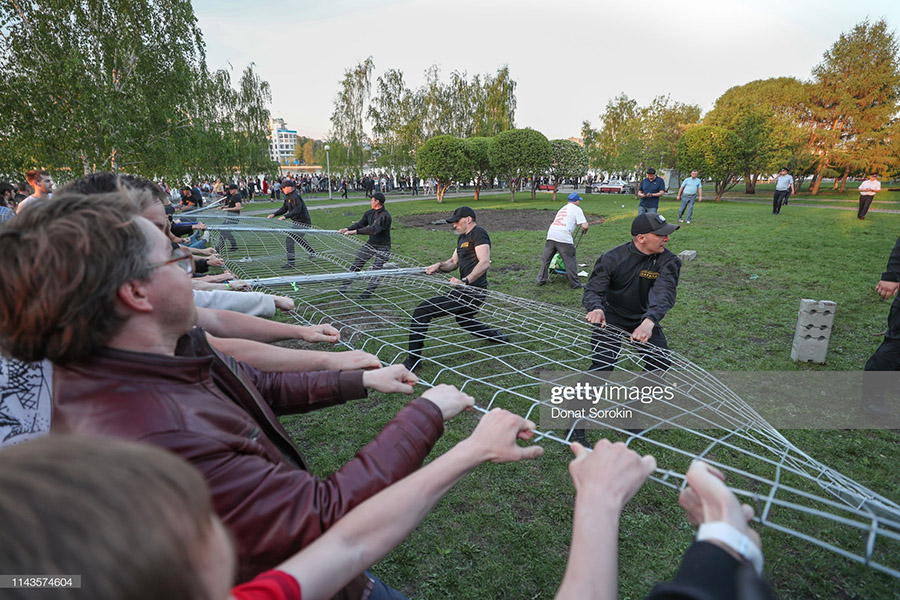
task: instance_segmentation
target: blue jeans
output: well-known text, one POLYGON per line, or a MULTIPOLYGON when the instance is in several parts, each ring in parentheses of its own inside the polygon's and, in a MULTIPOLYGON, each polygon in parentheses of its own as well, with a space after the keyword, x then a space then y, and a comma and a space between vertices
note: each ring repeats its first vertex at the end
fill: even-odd
POLYGON ((649 208, 639 204, 638 211, 638 216, 642 214, 649 213, 657 213, 658 208, 656 207, 649 207, 649 208))
POLYGON ((692 220, 692 216, 694 204, 697 197, 696 194, 687 195, 689 194, 682 194, 682 196, 679 214, 679 219, 683 219, 682 218, 687 207, 687 214, 686 219, 689 224, 692 220))
POLYGON ((388 586, 368 570, 364 574, 374 582, 374 587, 370 596, 370 600, 408 600, 405 596, 398 591, 393 589, 388 586))

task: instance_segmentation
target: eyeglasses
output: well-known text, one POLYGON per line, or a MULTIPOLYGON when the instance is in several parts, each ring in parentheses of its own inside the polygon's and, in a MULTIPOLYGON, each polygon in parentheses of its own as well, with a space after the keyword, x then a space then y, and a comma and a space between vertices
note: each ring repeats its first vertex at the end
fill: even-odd
POLYGON ((149 269, 153 270, 167 265, 175 263, 188 274, 192 274, 195 269, 195 265, 193 255, 187 250, 183 248, 180 248, 174 251, 178 255, 166 261, 149 265, 149 269))

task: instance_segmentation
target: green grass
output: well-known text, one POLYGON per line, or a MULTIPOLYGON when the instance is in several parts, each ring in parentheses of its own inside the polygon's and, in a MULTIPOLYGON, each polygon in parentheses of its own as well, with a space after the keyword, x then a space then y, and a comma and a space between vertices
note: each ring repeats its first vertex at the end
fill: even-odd
MULTIPOLYGON (((900 215, 874 213, 863 223, 850 211, 789 206, 776 218, 767 206, 735 202, 696 204, 693 224, 673 233, 670 250, 697 249, 699 257, 682 268, 677 304, 663 322, 671 347, 707 370, 858 371, 881 340, 873 335, 884 329, 889 306, 873 293, 900 228, 900 215), (800 298, 836 301, 837 312, 826 365, 791 362, 790 349, 800 298)), ((465 478, 432 512, 410 538, 373 569, 383 580, 414 598, 551 598, 562 578, 570 539, 573 490, 567 472, 568 450, 550 442, 541 460, 511 465, 485 465, 465 478)), ((672 490, 649 482, 627 506, 620 528, 620 598, 643 598, 655 582, 671 577, 692 535, 672 490)), ((770 529, 761 527, 768 572, 780 598, 900 598, 900 581, 770 529)), ((403 397, 374 394, 367 400, 284 420, 318 475, 329 476, 366 444, 407 400, 403 397)), ((900 435, 891 431, 832 431, 794 430, 784 435, 811 456, 891 499, 900 501, 900 478, 895 474, 900 435)), ((492 289, 572 308, 580 307, 580 296, 560 280, 539 288, 534 285, 545 231, 491 231, 493 264, 489 276, 492 289)), ((401 225, 403 214, 448 213, 463 203, 480 210, 513 208, 547 210, 547 225, 564 199, 522 194, 511 204, 507 195, 489 196, 475 203, 471 198, 388 204, 394 219, 394 251, 427 263, 446 259, 453 250, 453 234, 401 225)), ((632 196, 591 196, 581 203, 586 213, 603 215, 607 222, 591 228, 578 249, 579 261, 591 265, 602 252, 629 239, 628 231, 637 203, 632 196)), ((364 206, 314 211, 316 227, 337 228, 359 217, 364 206)), ((472 431, 477 417, 463 415, 453 420, 431 455, 443 452, 472 431)), ((679 205, 663 200, 660 212, 675 221, 679 205)))

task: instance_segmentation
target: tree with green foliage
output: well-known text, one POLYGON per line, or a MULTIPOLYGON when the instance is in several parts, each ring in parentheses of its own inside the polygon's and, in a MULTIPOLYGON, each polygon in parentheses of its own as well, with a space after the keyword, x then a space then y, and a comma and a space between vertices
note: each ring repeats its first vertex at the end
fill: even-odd
POLYGON ((480 99, 475 111, 475 128, 473 134, 476 136, 491 137, 515 127, 516 98, 515 94, 516 82, 511 79, 508 66, 504 64, 495 75, 486 74, 483 80, 480 99))
POLYGON ((425 85, 415 92, 420 112, 419 124, 423 137, 428 138, 437 135, 454 135, 458 137, 490 137, 514 126, 516 103, 515 90, 516 82, 510 79, 508 66, 501 67, 495 75, 475 75, 470 80, 466 72, 453 71, 447 84, 442 81, 439 66, 433 65, 425 73, 425 85))
POLYGON ((676 154, 678 141, 688 126, 698 123, 700 119, 701 109, 698 105, 686 104, 671 100, 670 96, 656 96, 648 106, 641 109, 640 114, 642 129, 643 146, 642 151, 641 172, 654 165, 658 168, 673 168, 676 164, 676 154))
POLYGON ((455 181, 468 181, 471 177, 470 163, 463 140, 454 136, 444 135, 431 138, 417 151, 416 158, 417 173, 423 177, 429 177, 437 180, 437 203, 442 203, 446 189, 455 181))
POLYGON ((424 142, 421 127, 421 104, 419 96, 407 87, 404 81, 402 72, 398 70, 389 70, 382 76, 377 78, 375 94, 368 111, 368 116, 373 124, 373 149, 379 153, 378 165, 393 171, 407 171, 413 167, 415 162, 415 149, 424 142))
MULTIPOLYGON (((500 133, 492 139, 489 148, 489 155, 492 168, 496 173, 505 175, 509 179, 511 198, 512 202, 515 198, 515 190, 521 177, 532 176, 546 172, 550 165, 552 151, 550 143, 543 134, 532 129, 512 129, 500 133)), ((532 199, 536 196, 532 186, 532 199)))
POLYGON ((591 167, 625 179, 639 178, 649 166, 670 167, 675 166, 677 142, 687 127, 698 122, 701 110, 699 106, 674 102, 667 96, 657 96, 645 108, 623 93, 608 102, 604 113, 600 115, 602 123, 600 130, 594 130, 586 120, 583 124, 582 131, 591 167))
POLYGON ((688 129, 679 139, 677 151, 677 168, 685 173, 696 168, 703 178, 715 182, 715 201, 719 202, 724 194, 736 184, 741 173, 741 160, 743 149, 743 142, 737 134, 723 127, 706 125, 699 125, 688 129))
POLYGON ((471 138, 463 139, 465 153, 468 163, 468 169, 474 184, 474 198, 477 202, 479 198, 481 189, 493 179, 493 171, 491 167, 489 149, 491 141, 488 137, 473 137, 471 138))
POLYGON ((900 110, 900 67, 897 38, 882 18, 874 22, 864 21, 855 25, 850 32, 841 34, 839 38, 825 54, 822 62, 814 68, 810 99, 810 144, 819 158, 811 188, 812 193, 817 194, 826 169, 836 167, 844 172, 844 179, 854 168, 863 173, 876 167, 867 165, 870 151, 883 166, 889 161, 895 165, 896 161, 883 152, 883 141, 892 130, 893 121, 900 110))
POLYGON ((550 141, 551 147, 551 159, 549 171, 554 183, 553 198, 555 202, 557 198, 557 190, 561 182, 568 178, 581 177, 586 176, 588 169, 588 155, 582 146, 568 139, 555 139, 550 141))
POLYGON ((739 135, 743 142, 743 151, 740 158, 746 193, 753 195, 759 175, 775 173, 781 166, 800 166, 798 159, 802 153, 808 134, 798 121, 799 111, 805 95, 805 85, 794 78, 783 77, 756 81, 731 88, 718 98, 714 108, 703 119, 704 124, 724 127, 739 135))
POLYGON ((334 109, 331 117, 332 129, 332 139, 342 144, 347 149, 346 165, 355 170, 357 174, 361 173, 363 165, 366 161, 370 147, 364 128, 363 120, 366 114, 365 110, 371 89, 371 76, 375 66, 371 56, 359 63, 353 69, 347 69, 341 82, 341 88, 335 100, 334 109))
POLYGON ((641 133, 642 129, 640 109, 636 101, 623 93, 608 102, 604 112, 600 116, 602 124, 599 130, 593 129, 588 121, 584 122, 582 132, 589 158, 590 167, 613 175, 626 177, 638 169, 641 161, 642 149, 641 133))
POLYGON ((0 6, 0 171, 10 174, 37 167, 48 168, 62 180, 78 173, 121 169, 148 177, 180 181, 185 174, 224 173, 234 168, 262 172, 269 169, 267 133, 269 89, 250 66, 244 73, 238 90, 234 90, 226 70, 210 74, 206 69, 204 44, 190 3, 174 0, 71 0, 51 10, 45 3, 5 3, 0 6))
POLYGON ((201 99, 183 92, 193 89, 198 78, 206 77, 203 41, 190 5, 176 0, 139 0, 134 2, 81 0, 53 10, 40 3, 4 3, 0 8, 0 124, 1 159, 8 158, 7 148, 19 149, 17 163, 4 165, 6 172, 44 165, 52 170, 63 168, 86 174, 99 169, 115 170, 124 165, 157 174, 157 161, 167 153, 183 151, 193 142, 192 118, 201 111, 201 99))

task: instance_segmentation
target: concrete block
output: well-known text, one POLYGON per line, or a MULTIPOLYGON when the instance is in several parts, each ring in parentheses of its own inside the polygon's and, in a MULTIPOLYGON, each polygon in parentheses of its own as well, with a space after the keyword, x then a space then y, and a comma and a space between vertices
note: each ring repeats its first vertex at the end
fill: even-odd
POLYGON ((832 328, 836 306, 835 302, 827 301, 818 301, 806 299, 801 299, 798 314, 798 325, 832 328))
POLYGON ((807 299, 801 299, 798 314, 798 321, 792 346, 791 357, 794 361, 825 363, 828 346, 833 326, 836 304, 830 301, 818 301, 807 299))
POLYGON ((677 255, 683 261, 681 262, 686 262, 691 261, 695 259, 697 255, 697 251, 689 250, 684 250, 677 255))

